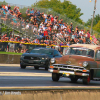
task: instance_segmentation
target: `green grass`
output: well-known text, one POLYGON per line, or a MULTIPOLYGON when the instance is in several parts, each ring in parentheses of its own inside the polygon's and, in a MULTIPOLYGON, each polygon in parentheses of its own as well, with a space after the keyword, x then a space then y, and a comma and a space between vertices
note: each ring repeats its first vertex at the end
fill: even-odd
POLYGON ((22 55, 24 53, 20 53, 8 52, 0 51, 0 54, 9 54, 18 55, 22 55))

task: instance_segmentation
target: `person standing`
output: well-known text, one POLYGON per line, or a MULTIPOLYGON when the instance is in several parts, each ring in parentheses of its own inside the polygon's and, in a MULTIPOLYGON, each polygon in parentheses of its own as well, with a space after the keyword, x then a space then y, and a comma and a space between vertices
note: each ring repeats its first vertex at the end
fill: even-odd
POLYGON ((45 28, 44 35, 45 41, 48 37, 48 30, 46 29, 45 28))
POLYGON ((89 43, 90 43, 90 34, 89 29, 86 34, 86 42, 89 43))

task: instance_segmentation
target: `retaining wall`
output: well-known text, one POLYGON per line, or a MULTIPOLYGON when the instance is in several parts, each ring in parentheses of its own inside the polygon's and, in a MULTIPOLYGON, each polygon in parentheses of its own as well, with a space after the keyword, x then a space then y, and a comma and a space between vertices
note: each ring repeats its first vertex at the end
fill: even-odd
POLYGON ((20 56, 22 55, 12 55, 4 54, 0 54, 0 63, 3 64, 19 64, 20 62, 20 56))
POLYGON ((84 87, 40 87, 36 88, 38 87, 34 87, 28 88, 30 87, 24 88, 12 88, 8 87, 10 88, 0 88, 0 100, 100 100, 100 87, 88 87, 90 88, 84 87))

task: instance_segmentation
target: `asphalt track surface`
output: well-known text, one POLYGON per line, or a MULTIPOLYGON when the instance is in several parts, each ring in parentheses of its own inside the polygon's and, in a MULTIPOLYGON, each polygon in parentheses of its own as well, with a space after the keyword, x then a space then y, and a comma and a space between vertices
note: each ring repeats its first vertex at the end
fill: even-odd
POLYGON ((51 73, 47 71, 46 72, 44 68, 40 68, 39 70, 35 70, 34 67, 29 67, 31 66, 26 67, 26 69, 21 69, 19 65, 20 64, 0 64, 0 87, 24 87, 37 86, 35 87, 44 86, 79 86, 77 87, 84 86, 82 87, 87 86, 100 86, 100 81, 90 81, 90 84, 89 85, 85 85, 83 84, 81 79, 78 80, 77 83, 71 83, 70 79, 68 78, 60 78, 58 82, 53 82, 51 77, 51 73))

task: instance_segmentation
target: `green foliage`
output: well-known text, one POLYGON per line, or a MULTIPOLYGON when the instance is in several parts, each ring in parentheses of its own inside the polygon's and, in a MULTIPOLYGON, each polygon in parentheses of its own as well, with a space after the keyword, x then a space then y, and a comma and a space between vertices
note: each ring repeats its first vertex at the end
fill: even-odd
POLYGON ((5 24, 1 24, 1 28, 2 26, 1 31, 3 33, 7 33, 13 30, 11 29, 6 26, 3 25, 5 24))
POLYGON ((99 32, 100 32, 100 19, 99 22, 92 28, 95 30, 99 32))
POLYGON ((0 54, 9 54, 18 55, 22 55, 22 53, 20 53, 8 52, 0 51, 0 54))
POLYGON ((1 32, 5 34, 9 34, 9 32, 14 31, 15 35, 16 34, 20 33, 21 34, 19 31, 15 30, 10 27, 6 26, 8 25, 1 24, 1 32))
MULTIPOLYGON (((100 15, 98 14, 94 17, 93 24, 93 29, 98 32, 100 32, 100 15)), ((91 27, 92 18, 91 19, 87 19, 89 20, 85 23, 86 26, 91 27)), ((95 35, 98 37, 100 34, 95 35)), ((95 34, 96 34, 96 33, 95 32, 95 34)))
POLYGON ((88 20, 85 24, 87 26, 91 26, 92 19, 93 18, 89 19, 88 20))
POLYGON ((6 1, 1 2, 0 0, 0 5, 3 5, 1 4, 6 5, 8 4, 5 2, 6 1))
POLYGON ((22 13, 21 17, 25 19, 26 20, 28 18, 26 14, 24 13, 22 13))
MULTIPOLYGON (((98 22, 100 19, 100 15, 98 13, 94 18, 93 22, 93 26, 95 26, 98 22)), ((84 24, 87 26, 91 26, 92 18, 88 19, 88 21, 84 24)))

